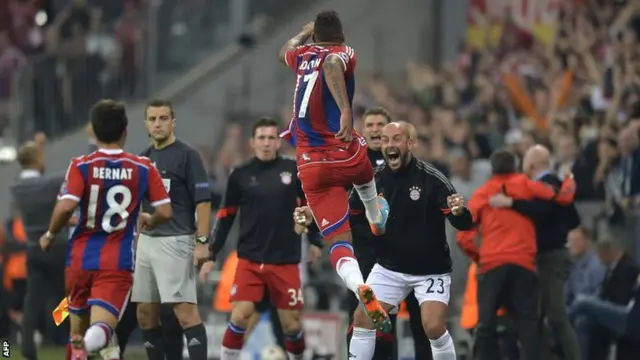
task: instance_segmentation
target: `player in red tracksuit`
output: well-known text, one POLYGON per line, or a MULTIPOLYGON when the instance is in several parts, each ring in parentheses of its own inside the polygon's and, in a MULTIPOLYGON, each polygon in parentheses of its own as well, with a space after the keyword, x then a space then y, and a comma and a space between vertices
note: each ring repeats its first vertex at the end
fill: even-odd
POLYGON ((367 157, 366 141, 353 130, 352 103, 355 87, 355 75, 356 57, 354 50, 346 45, 341 22, 336 11, 325 11, 318 14, 314 23, 307 24, 299 34, 287 42, 281 49, 280 58, 297 76, 294 98, 294 114, 288 130, 280 135, 296 147, 298 174, 309 206, 324 238, 331 243, 330 256, 332 264, 349 289, 357 295, 367 313, 380 330, 387 331, 390 327, 388 316, 377 300, 371 288, 366 285, 353 252, 351 231, 349 223, 349 212, 347 188, 353 184, 364 204, 367 218, 375 235, 383 233, 389 210, 386 199, 378 196, 373 176, 373 169, 367 157), (312 37, 313 44, 303 45, 312 37))
POLYGON ((51 246, 56 234, 65 227, 78 205, 80 212, 78 223, 70 238, 65 279, 69 303, 71 338, 67 359, 85 360, 87 355, 103 348, 108 344, 129 297, 133 281, 134 253, 134 238, 142 200, 147 199, 155 209, 155 214, 140 218, 140 226, 152 228, 172 217, 170 200, 158 171, 149 159, 122 151, 126 137, 127 119, 124 106, 110 100, 101 100, 91 109, 91 121, 99 149, 91 154, 72 159, 47 231, 40 239, 40 245, 44 251, 51 246))

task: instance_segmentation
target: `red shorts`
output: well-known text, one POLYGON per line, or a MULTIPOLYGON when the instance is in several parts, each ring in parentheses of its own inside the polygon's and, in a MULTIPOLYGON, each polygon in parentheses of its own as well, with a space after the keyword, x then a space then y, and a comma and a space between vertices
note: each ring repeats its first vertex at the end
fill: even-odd
POLYGON ((87 312, 91 306, 99 306, 109 311, 115 316, 119 318, 124 311, 128 302, 133 282, 133 276, 131 271, 123 270, 95 270, 93 271, 67 268, 65 271, 65 281, 69 304, 69 312, 78 315, 87 312))
POLYGON ((363 138, 357 136, 348 148, 318 149, 300 150, 297 157, 298 175, 309 206, 313 213, 316 222, 324 238, 328 240, 339 234, 350 231, 349 216, 348 194, 346 188, 353 184, 360 185, 370 182, 373 178, 373 169, 367 154, 367 148, 363 138))
POLYGON ((267 289, 272 303, 279 309, 286 310, 293 310, 302 309, 304 303, 303 298, 299 266, 298 264, 287 264, 283 265, 269 264, 263 264, 240 258, 236 270, 234 284, 231 290, 230 297, 230 302, 241 301, 248 301, 256 303, 261 302, 264 296, 265 288, 267 289))

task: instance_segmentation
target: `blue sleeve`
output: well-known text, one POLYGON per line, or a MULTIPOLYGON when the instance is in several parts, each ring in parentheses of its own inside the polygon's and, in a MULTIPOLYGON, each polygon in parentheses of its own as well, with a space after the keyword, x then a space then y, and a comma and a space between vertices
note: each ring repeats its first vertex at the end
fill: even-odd
POLYGON ((599 296, 602 284, 605 278, 606 274, 606 268, 601 264, 597 262, 593 262, 589 264, 585 278, 583 293, 587 295, 599 296))

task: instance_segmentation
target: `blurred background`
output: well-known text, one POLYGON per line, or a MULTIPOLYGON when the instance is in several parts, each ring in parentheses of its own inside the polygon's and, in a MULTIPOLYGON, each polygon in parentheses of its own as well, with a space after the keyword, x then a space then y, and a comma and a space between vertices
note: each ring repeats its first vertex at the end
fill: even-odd
MULTIPOLYGON (((322 9, 333 8, 341 14, 348 43, 357 51, 356 129, 361 127, 360 115, 369 107, 385 106, 396 119, 410 121, 417 127, 419 144, 414 155, 434 164, 449 176, 460 193, 467 198, 491 173, 486 159, 494 149, 506 146, 520 156, 535 142, 551 147, 556 169, 572 168, 578 187, 578 208, 593 240, 608 234, 622 241, 633 258, 639 257, 637 213, 640 203, 640 0, 554 0, 522 1, 457 0, 81 0, 0 0, 0 203, 3 280, 0 337, 19 341, 19 328, 26 271, 19 247, 5 245, 23 241, 19 215, 12 211, 8 187, 18 173, 15 147, 42 131, 47 137, 47 172, 64 171, 70 158, 86 152, 88 139, 84 129, 91 104, 105 96, 126 102, 130 121, 128 150, 139 152, 148 144, 143 124, 145 101, 155 96, 173 100, 178 120, 178 136, 197 147, 205 160, 218 204, 231 168, 252 156, 248 144, 250 124, 261 115, 275 116, 285 126, 291 118, 294 76, 276 60, 279 47, 322 9)), ((307 343, 313 358, 342 359, 344 351, 343 334, 347 326, 342 308, 346 294, 328 263, 307 270, 307 343)), ((463 360, 471 343, 457 322, 468 264, 449 236, 455 264, 450 323, 463 360)), ((201 312, 207 320, 212 355, 226 326, 223 306, 216 308, 216 287, 222 276, 217 272, 201 290, 201 312)), ((400 323, 400 359, 412 359, 411 338, 400 323)), ((52 345, 44 326, 40 336, 43 347, 52 345)), ((267 344, 262 342, 246 350, 249 358, 267 344)), ((270 338, 268 326, 259 329, 269 336, 254 336, 256 341, 270 338)))

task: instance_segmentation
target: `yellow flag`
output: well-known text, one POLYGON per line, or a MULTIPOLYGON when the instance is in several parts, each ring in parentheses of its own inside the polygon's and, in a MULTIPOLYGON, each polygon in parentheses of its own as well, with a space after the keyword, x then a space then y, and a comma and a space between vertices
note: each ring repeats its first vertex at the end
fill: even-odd
POLYGON ((54 322, 55 322, 56 326, 59 326, 67 318, 69 314, 68 309, 68 299, 65 297, 54 310, 52 314, 54 322))

